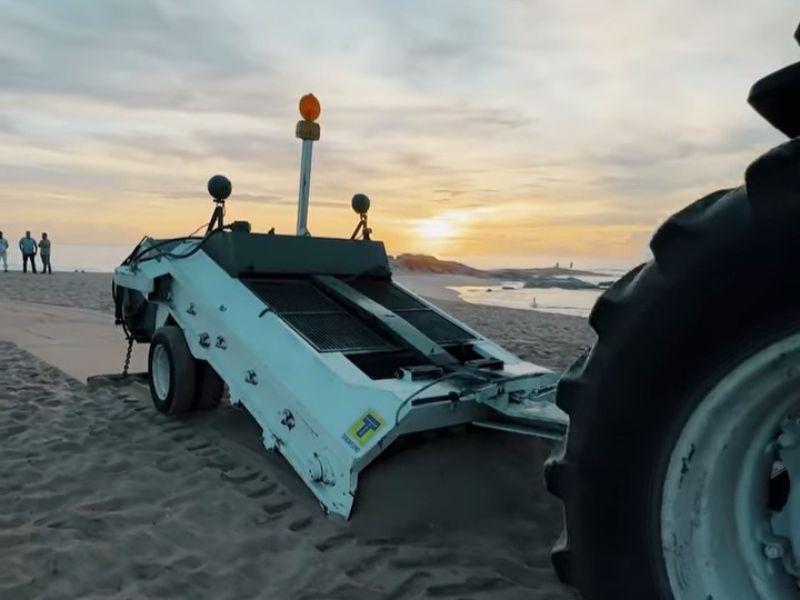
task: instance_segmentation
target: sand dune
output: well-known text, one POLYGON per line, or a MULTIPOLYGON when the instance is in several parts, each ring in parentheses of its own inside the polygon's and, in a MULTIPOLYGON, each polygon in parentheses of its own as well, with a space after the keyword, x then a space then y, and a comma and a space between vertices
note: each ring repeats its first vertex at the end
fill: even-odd
MULTIPOLYGON (((542 441, 480 430, 413 438, 393 447, 363 474, 353 518, 348 523, 323 516, 314 498, 281 457, 262 450, 257 424, 243 411, 226 405, 216 411, 173 420, 153 410, 145 386, 133 380, 122 386, 109 379, 96 379, 88 387, 8 341, 0 346, 0 599, 138 598, 399 599, 411 598, 548 599, 573 597, 554 579, 547 553, 561 526, 560 510, 542 487, 542 464, 549 445, 542 441)), ((553 352, 574 353, 590 336, 584 321, 549 315, 537 323, 492 309, 486 312, 465 305, 455 306, 489 334, 515 334, 526 342, 549 343, 553 352)), ((14 314, 15 327, 9 326, 9 312, 0 310, 0 332, 34 330, 34 337, 49 329, 55 342, 70 329, 65 320, 81 315, 102 320, 107 313, 38 307, 49 317, 43 329, 33 306, 14 314)), ((63 303, 90 305, 91 280, 100 290, 102 278, 84 277, 58 298, 63 303)), ((0 296, 51 299, 41 283, 28 278, 14 291, 2 285, 0 296)), ((549 364, 566 363, 573 357, 558 353, 549 364)))

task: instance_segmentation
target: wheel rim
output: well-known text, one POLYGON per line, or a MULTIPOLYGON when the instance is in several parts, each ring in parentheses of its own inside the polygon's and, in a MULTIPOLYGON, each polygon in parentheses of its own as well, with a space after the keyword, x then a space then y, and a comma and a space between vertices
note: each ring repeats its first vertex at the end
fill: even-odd
POLYGON ((800 429, 800 337, 798 333, 765 348, 741 362, 708 393, 687 421, 672 452, 662 492, 661 529, 663 557, 673 596, 677 598, 751 598, 779 600, 800 598, 800 429), (787 490, 782 503, 778 503, 778 489, 787 490))
POLYGON ((153 350, 153 355, 150 367, 152 381, 155 392, 159 400, 165 401, 169 393, 171 379, 169 359, 167 352, 163 345, 159 344, 153 350))

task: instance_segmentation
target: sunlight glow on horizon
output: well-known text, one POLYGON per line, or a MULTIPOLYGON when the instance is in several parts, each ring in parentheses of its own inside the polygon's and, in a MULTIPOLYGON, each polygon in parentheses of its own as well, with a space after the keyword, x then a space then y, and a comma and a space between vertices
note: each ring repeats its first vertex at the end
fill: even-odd
POLYGON ((436 240, 445 240, 454 237, 457 232, 456 224, 441 217, 434 217, 423 221, 419 225, 417 234, 421 240, 431 239, 436 240))

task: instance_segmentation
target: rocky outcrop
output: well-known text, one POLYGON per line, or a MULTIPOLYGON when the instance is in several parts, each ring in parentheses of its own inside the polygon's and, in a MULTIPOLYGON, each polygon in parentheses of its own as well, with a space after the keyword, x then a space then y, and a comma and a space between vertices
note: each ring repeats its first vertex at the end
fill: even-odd
POLYGON ((588 282, 572 277, 556 277, 540 276, 538 277, 529 277, 525 282, 524 288, 543 288, 578 289, 597 289, 597 286, 588 282))
POLYGON ((390 264, 392 271, 399 272, 411 272, 441 274, 464 275, 478 277, 492 277, 489 273, 455 261, 449 261, 441 260, 433 256, 420 254, 402 254, 396 257, 390 257, 390 264))

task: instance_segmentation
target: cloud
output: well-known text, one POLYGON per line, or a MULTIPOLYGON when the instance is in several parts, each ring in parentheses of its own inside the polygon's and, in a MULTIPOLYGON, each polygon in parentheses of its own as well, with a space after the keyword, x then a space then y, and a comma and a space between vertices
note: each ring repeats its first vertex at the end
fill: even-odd
POLYGON ((99 3, 88 0, 77 0, 67 3, 51 0, 36 2, 5 0, 3 34, 0 40, 0 87, 7 92, 20 92, 69 95, 105 100, 136 107, 190 105, 190 98, 197 94, 191 85, 203 80, 213 93, 213 78, 241 74, 255 68, 237 35, 215 35, 215 28, 227 28, 223 12, 197 10, 201 3, 187 5, 149 0, 141 0, 133 3, 122 0, 110 0, 99 3))

